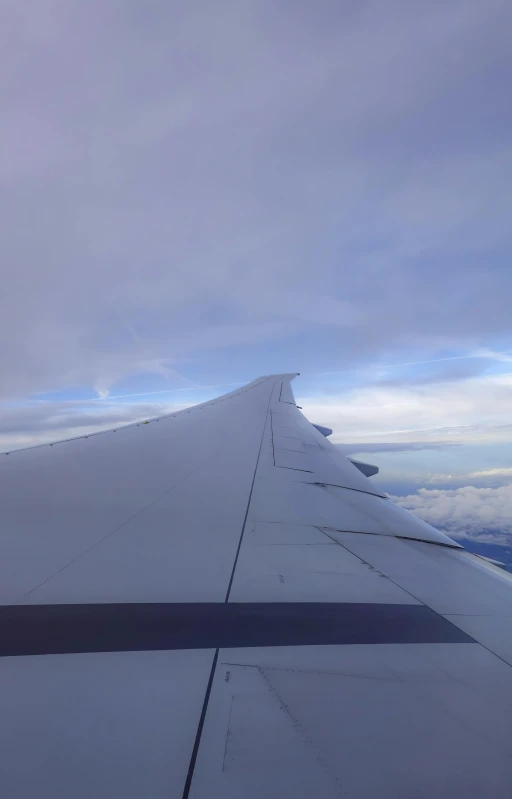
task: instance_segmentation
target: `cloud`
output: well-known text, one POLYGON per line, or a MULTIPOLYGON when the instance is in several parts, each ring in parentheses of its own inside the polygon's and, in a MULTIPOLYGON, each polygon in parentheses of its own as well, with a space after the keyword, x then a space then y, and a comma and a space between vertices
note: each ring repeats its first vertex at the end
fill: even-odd
POLYGON ((487 348, 478 348, 476 351, 458 355, 434 358, 423 360, 401 363, 393 363, 381 365, 384 369, 388 368, 393 369, 400 367, 423 365, 430 365, 434 363, 458 361, 479 358, 508 362, 512 359, 509 353, 493 351, 487 348))
POLYGON ((451 0, 423 5, 391 2, 297 4, 291 16, 287 5, 264 0, 243 2, 155 3, 143 14, 137 1, 90 2, 41 0, 25 13, 20 4, 8 2, 3 15, 0 237, 4 270, 0 300, 0 353, 3 397, 79 385, 95 387, 102 396, 129 376, 175 370, 168 378, 178 386, 192 363, 203 372, 217 369, 216 380, 233 379, 220 351, 244 347, 269 372, 315 365, 317 371, 397 353, 411 348, 478 347, 508 334, 512 296, 508 207, 512 169, 508 99, 511 5, 503 0, 451 0))
POLYGON ((438 443, 448 441, 459 443, 470 440, 506 441, 511 438, 510 411, 512 400, 512 374, 478 376, 456 382, 448 381, 435 384, 390 386, 376 384, 365 387, 338 390, 335 395, 324 394, 306 396, 297 394, 307 416, 316 423, 326 425, 334 430, 332 438, 334 442, 352 446, 351 440, 361 444, 413 442, 438 443))
MULTIPOLYGON (((397 386, 444 382, 463 379, 481 374, 489 370, 489 363, 511 363, 512 358, 508 352, 494 351, 487 348, 478 348, 477 350, 456 355, 403 362, 383 362, 378 360, 365 368, 361 368, 357 370, 363 382, 371 385, 386 386, 397 386), (418 369, 411 369, 411 367, 425 367, 418 369)), ((306 374, 308 378, 329 377, 336 375, 347 375, 347 369, 343 370, 306 374)))
POLYGON ((494 469, 481 470, 473 472, 469 475, 472 478, 497 478, 495 477, 502 478, 512 477, 512 468, 492 468, 494 469))
POLYGON ((480 348, 474 353, 475 357, 483 358, 487 358, 493 360, 506 363, 512 363, 512 354, 508 352, 502 352, 490 350, 489 348, 480 348))
POLYGON ((487 469, 477 470, 471 472, 439 473, 431 473, 422 477, 422 482, 439 485, 457 486, 462 487, 469 484, 475 485, 482 487, 500 486, 512 480, 512 469, 507 467, 496 467, 487 469))
POLYGON ((488 365, 485 361, 474 358, 469 360, 458 360, 434 367, 427 367, 413 370, 409 369, 406 371, 400 369, 400 375, 394 378, 390 378, 385 376, 375 381, 377 385, 390 387, 397 386, 401 387, 405 385, 424 385, 458 381, 484 374, 488 369, 488 365))
POLYGON ((39 399, 22 404, 5 402, 0 405, 0 452, 12 450, 79 436, 165 415, 202 402, 227 392, 241 384, 237 382, 211 385, 184 386, 180 388, 141 392, 85 399, 57 401, 50 399, 39 399))
POLYGON ((0 452, 10 451, 109 429, 174 412, 186 406, 182 403, 149 402, 124 404, 118 403, 88 403, 67 401, 69 402, 42 402, 23 407, 3 407, 0 414, 0 452))
POLYGON ((366 452, 370 453, 391 452, 414 452, 428 450, 438 450, 450 447, 457 446, 456 442, 450 441, 425 442, 419 441, 411 441, 409 442, 377 442, 353 443, 346 445, 339 445, 345 454, 361 453, 366 452))
POLYGON ((506 545, 510 543, 512 532, 512 484, 493 488, 479 488, 469 485, 451 490, 421 489, 415 494, 403 497, 391 497, 397 503, 428 523, 459 538, 506 545))

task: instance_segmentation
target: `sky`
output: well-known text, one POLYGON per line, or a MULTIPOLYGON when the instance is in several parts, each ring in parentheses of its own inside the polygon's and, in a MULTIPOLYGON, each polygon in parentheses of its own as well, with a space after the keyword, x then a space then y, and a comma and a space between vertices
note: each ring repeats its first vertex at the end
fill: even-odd
POLYGON ((2 271, 0 298, 0 452, 161 414, 226 392, 263 374, 300 371, 293 390, 310 420, 334 428, 332 440, 347 453, 380 465, 376 481, 405 507, 462 540, 505 548, 512 544, 512 225, 512 107, 510 103, 512 5, 506 0, 386 0, 253 0, 184 3, 134 0, 40 0, 29 8, 10 0, 2 6, 0 61, 0 240, 2 271))

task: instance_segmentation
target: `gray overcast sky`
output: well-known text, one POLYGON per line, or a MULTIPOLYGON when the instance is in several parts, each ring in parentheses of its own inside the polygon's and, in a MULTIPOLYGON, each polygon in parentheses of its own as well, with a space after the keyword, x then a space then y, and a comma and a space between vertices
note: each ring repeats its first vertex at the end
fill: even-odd
MULTIPOLYGON (((474 429, 474 443, 496 444, 512 404, 511 347, 512 272, 510 268, 512 157, 510 86, 512 5, 502 0, 430 0, 374 0, 166 2, 40 0, 30 6, 7 0, 1 9, 0 245, 1 249, 0 336, 2 439, 6 446, 28 444, 42 437, 139 416, 224 391, 224 386, 275 371, 301 371, 305 377, 297 390, 325 421, 338 425, 340 439, 365 443, 361 430, 380 443, 422 440, 418 428, 436 427, 443 442, 448 428, 474 429), (144 393, 137 402, 82 405, 81 400, 144 393)), ((504 465, 486 450, 486 466, 504 465)))

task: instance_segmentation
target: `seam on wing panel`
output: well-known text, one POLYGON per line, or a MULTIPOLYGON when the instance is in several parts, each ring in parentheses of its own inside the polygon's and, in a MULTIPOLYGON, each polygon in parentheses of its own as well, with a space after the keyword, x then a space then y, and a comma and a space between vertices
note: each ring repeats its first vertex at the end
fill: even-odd
POLYGON ((202 730, 203 728, 210 696, 220 649, 216 649, 213 660, 206 691, 205 697, 202 708, 195 740, 187 773, 182 799, 186 799, 189 795, 192 782, 193 774, 199 748, 202 730))
POLYGON ((205 461, 194 465, 194 468, 155 498, 149 502, 117 526, 114 530, 110 531, 99 540, 77 555, 67 563, 37 585, 16 599, 11 605, 16 605, 29 596, 77 561, 94 549, 102 544, 106 540, 115 534, 135 518, 144 513, 147 509, 155 504, 161 499, 172 491, 206 463, 214 457, 217 452, 213 452, 205 461))
POLYGON ((281 382, 281 387, 279 397, 279 401, 280 403, 293 405, 297 407, 295 402, 292 402, 282 399, 282 393, 284 385, 284 378, 281 382))
MULTIPOLYGON (((197 758, 212 687, 219 655, 219 648, 217 648, 215 654, 212 665, 206 691, 195 739, 183 792, 182 799, 188 799, 192 783, 193 775, 197 758)), ((241 533, 236 553, 232 571, 224 603, 228 603, 233 580, 244 534, 252 497, 257 472, 269 414, 271 401, 275 390, 275 384, 270 394, 262 430, 261 440, 252 481, 241 533)))
POLYGON ((305 728, 296 716, 293 715, 288 705, 271 680, 269 675, 265 673, 266 671, 265 667, 257 666, 258 672, 265 682, 267 689, 277 700, 280 710, 291 725, 291 727, 302 742, 306 749, 311 752, 312 756, 324 773, 334 789, 337 795, 341 796, 340 792, 342 788, 341 779, 332 772, 327 759, 322 753, 322 751, 307 733, 305 728))
POLYGON ((384 538, 392 538, 402 540, 406 542, 411 541, 419 543, 429 544, 460 552, 468 552, 464 548, 459 545, 453 544, 449 544, 444 542, 398 535, 392 532, 388 533, 382 532, 377 533, 363 530, 344 530, 330 526, 311 525, 322 531, 329 530, 334 532, 354 534, 355 535, 367 535, 376 536, 384 538))
POLYGON ((266 429, 272 395, 274 393, 272 390, 269 400, 261 437, 260 445, 258 453, 254 472, 250 490, 245 514, 242 526, 242 529, 238 546, 236 553, 232 571, 226 595, 225 602, 228 602, 234 576, 244 534, 253 493, 254 486, 260 458, 266 429))
MULTIPOLYGON (((285 469, 293 471, 296 471, 313 474, 314 473, 310 470, 306 469, 302 469, 294 467, 280 466, 276 464, 275 463, 275 468, 281 469, 285 469)), ((309 484, 307 483, 302 483, 305 484, 309 484)), ((285 451, 289 451, 291 450, 287 450, 285 451)), ((296 482, 298 481, 293 481, 296 482)))
POLYGON ((412 541, 420 543, 431 544, 453 550, 458 551, 466 551, 464 547, 455 543, 454 544, 450 544, 440 541, 435 541, 426 539, 400 535, 394 535, 395 538, 406 541, 412 541))
POLYGON ((270 419, 271 437, 272 447, 273 461, 274 467, 276 467, 275 454, 274 434, 273 425, 273 412, 270 408, 270 419))
MULTIPOLYGON (((456 629, 461 630, 455 623, 450 621, 447 617, 435 610, 429 605, 397 582, 384 573, 379 570, 359 555, 355 553, 347 547, 337 541, 337 543, 348 552, 356 557, 375 571, 383 575, 388 580, 418 602, 423 606, 430 609, 432 612, 450 622, 456 629)), ((475 644, 482 646, 511 667, 511 664, 506 661, 487 647, 482 644, 471 636, 469 636, 475 644)))
POLYGON ((323 487, 326 488, 330 487, 339 488, 347 490, 354 491, 387 500, 390 498, 385 495, 380 493, 375 493, 375 492, 344 485, 336 484, 329 483, 320 481, 315 481, 307 484, 319 487, 323 487))

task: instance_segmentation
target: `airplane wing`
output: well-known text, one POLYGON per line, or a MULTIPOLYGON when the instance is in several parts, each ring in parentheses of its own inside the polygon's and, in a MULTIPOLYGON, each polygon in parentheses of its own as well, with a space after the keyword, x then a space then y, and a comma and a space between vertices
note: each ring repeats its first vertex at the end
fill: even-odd
POLYGON ((472 797, 511 797, 512 784, 512 577, 394 504, 299 411, 290 388, 291 375, 271 375, 210 402, 145 423, 0 456, 0 792, 3 797, 163 799, 284 799, 472 797))

